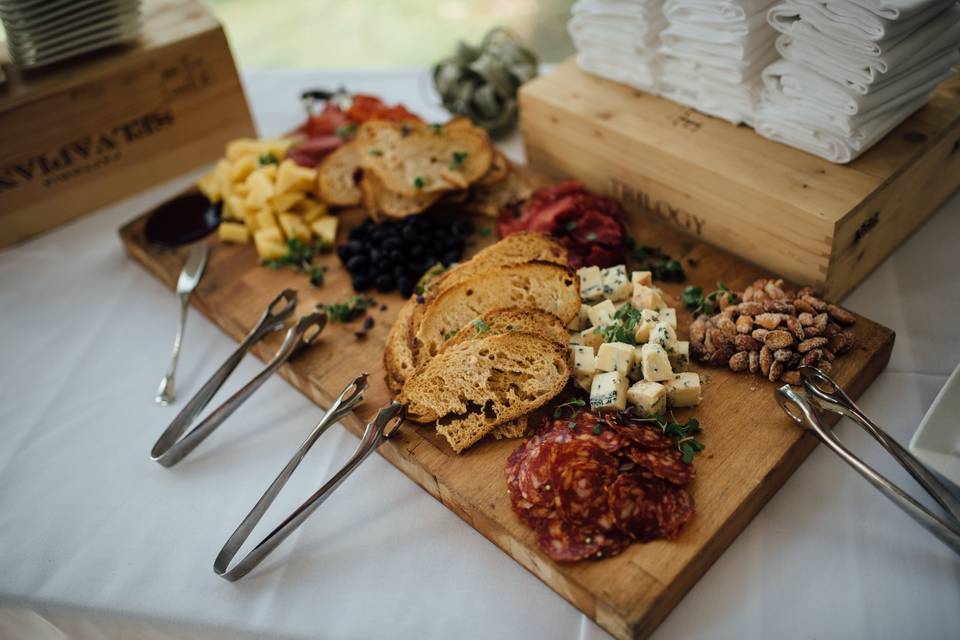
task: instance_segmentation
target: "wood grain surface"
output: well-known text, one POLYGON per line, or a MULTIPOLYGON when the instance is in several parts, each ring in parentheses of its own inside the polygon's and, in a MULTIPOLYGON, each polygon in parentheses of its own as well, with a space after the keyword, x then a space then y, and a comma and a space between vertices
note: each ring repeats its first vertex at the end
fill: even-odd
MULTIPOLYGON (((697 514, 677 540, 635 544, 617 558, 568 564, 554 563, 536 546, 534 532, 517 519, 511 509, 504 476, 505 459, 520 444, 518 440, 484 441, 457 456, 431 428, 408 424, 378 451, 409 477, 618 639, 647 637, 813 449, 817 440, 794 425, 778 408, 772 393, 776 385, 750 375, 694 365, 704 379, 704 398, 700 407, 677 414, 680 419, 695 414, 701 422, 706 449, 696 460, 697 477, 691 488, 697 504, 697 514)), ((353 295, 347 275, 333 254, 322 259, 330 267, 324 287, 311 290, 304 276, 258 266, 253 246, 224 245, 212 238, 208 269, 192 298, 196 307, 233 338, 240 339, 253 326, 265 305, 284 287, 297 287, 302 298, 298 311, 303 314, 317 302, 337 302, 353 295)), ((371 387, 357 414, 344 422, 358 436, 366 419, 391 399, 383 381, 381 356, 386 334, 402 303, 399 294, 374 294, 387 308, 370 312, 377 322, 366 339, 359 340, 352 334, 358 324, 328 326, 313 350, 282 367, 278 373, 323 408, 361 370, 371 373, 371 387)), ((753 265, 669 227, 653 214, 631 214, 629 224, 638 243, 658 246, 675 257, 683 257, 689 282, 711 287, 718 279, 737 289, 766 274, 753 265)), ((890 330, 861 317, 853 328, 860 345, 835 363, 834 375, 853 397, 859 396, 888 362, 895 336, 890 330)), ((149 246, 142 233, 146 214, 125 225, 119 233, 130 255, 172 288, 186 254, 149 246)), ((684 284, 664 284, 679 312, 680 337, 684 340, 689 317, 678 300, 684 284)), ((364 217, 360 211, 341 213, 341 237, 364 217)), ((277 334, 254 350, 261 359, 269 359, 281 339, 277 334)), ((493 241, 477 233, 470 252, 493 241)), ((219 439, 231 437, 226 430, 202 445, 215 448, 219 439)), ((209 362, 211 372, 221 363, 209 362)), ((487 219, 480 226, 493 227, 487 219)))

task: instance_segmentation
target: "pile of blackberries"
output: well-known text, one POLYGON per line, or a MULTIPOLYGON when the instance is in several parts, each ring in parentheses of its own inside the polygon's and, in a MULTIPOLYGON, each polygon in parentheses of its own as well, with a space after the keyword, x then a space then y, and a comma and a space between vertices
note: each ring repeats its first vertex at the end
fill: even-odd
POLYGON ((447 266, 462 259, 466 239, 475 229, 471 222, 450 216, 421 216, 408 217, 402 220, 376 223, 367 217, 362 224, 348 231, 348 242, 337 247, 337 255, 350 274, 354 291, 361 292, 375 288, 383 293, 397 288, 404 297, 412 295, 417 282, 426 271, 438 263, 447 266))

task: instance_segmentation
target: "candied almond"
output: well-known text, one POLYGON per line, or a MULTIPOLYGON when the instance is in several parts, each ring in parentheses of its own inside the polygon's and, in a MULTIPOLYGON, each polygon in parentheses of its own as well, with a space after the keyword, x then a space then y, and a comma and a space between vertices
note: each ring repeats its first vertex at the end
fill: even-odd
POLYGON ((764 310, 767 312, 794 315, 796 314, 796 308, 792 305, 781 301, 769 300, 763 303, 764 310))
POLYGON ((821 335, 829 338, 841 332, 842 330, 840 326, 835 323, 831 322, 825 326, 823 330, 821 335))
POLYGON ((761 371, 765 376, 769 374, 770 368, 773 362, 774 362, 773 353, 767 346, 763 346, 759 353, 759 363, 761 371))
POLYGON ((706 333, 706 319, 701 315, 696 318, 690 325, 689 330, 690 341, 694 343, 701 343, 704 341, 706 333))
POLYGON ((781 380, 791 385, 798 385, 801 383, 801 379, 799 371, 793 370, 784 372, 781 376, 781 380))
POLYGON ((771 331, 764 337, 764 344, 771 349, 782 349, 788 347, 793 344, 794 340, 793 336, 790 332, 782 330, 774 330, 776 331, 771 331))
POLYGON ((852 334, 842 331, 829 338, 829 349, 835 354, 839 355, 845 353, 851 349, 854 342, 852 334))
POLYGON ((705 362, 711 365, 717 366, 721 366, 728 363, 730 359, 734 354, 733 346, 728 343, 722 346, 713 352, 706 358, 705 362))
POLYGON ((814 322, 814 318, 812 313, 806 312, 802 312, 798 314, 798 319, 803 327, 807 327, 812 326, 814 322))
POLYGON ((754 321, 761 327, 770 330, 776 329, 780 325, 782 316, 778 313, 765 313, 755 316, 754 321))
POLYGON ((760 360, 759 351, 748 351, 749 361, 749 371, 756 374, 759 369, 759 362, 760 360))
POLYGON ((749 354, 746 352, 741 351, 741 352, 736 353, 729 358, 728 363, 730 369, 735 372, 739 372, 747 370, 749 366, 749 354))
POLYGON ((737 318, 735 325, 738 333, 748 335, 752 332, 753 328, 753 321, 750 317, 745 315, 741 315, 741 316, 737 318))
POLYGON ((774 351, 773 357, 775 361, 785 363, 789 362, 793 357, 793 352, 788 349, 778 349, 774 351))
POLYGON ((761 341, 757 340, 752 337, 747 335, 739 334, 733 340, 735 348, 739 351, 758 351, 763 346, 761 341))
POLYGON ((798 319, 793 316, 787 316, 785 322, 788 329, 798 341, 802 341, 805 337, 803 328, 798 319))
POLYGON ((827 338, 819 337, 812 337, 814 338, 809 338, 799 343, 796 349, 801 353, 805 353, 813 349, 821 348, 827 345, 829 341, 827 338))
POLYGON ((848 326, 854 324, 856 319, 854 315, 848 311, 832 304, 828 304, 827 309, 830 316, 840 324, 848 326))
POLYGON ((811 295, 806 295, 799 299, 807 303, 807 304, 818 312, 823 312, 827 310, 827 303, 811 295))
POLYGON ((754 339, 762 342, 769 331, 768 329, 761 328, 757 328, 752 331, 751 335, 754 339))
POLYGON ((802 298, 798 298, 793 301, 794 306, 798 311, 811 314, 815 314, 817 313, 816 309, 802 298))
POLYGON ((829 317, 827 313, 820 313, 814 317, 813 324, 812 326, 816 327, 822 334, 827 327, 829 323, 829 317))
POLYGON ((732 339, 737 335, 737 328, 733 320, 723 317, 717 321, 717 327, 727 338, 732 339))
POLYGON ((763 312, 763 306, 761 303, 749 301, 745 301, 738 304, 738 309, 741 314, 749 316, 754 316, 763 312))
POLYGON ((784 364, 778 361, 774 361, 771 365, 769 370, 768 379, 772 382, 776 382, 780 377, 784 370, 784 364))
POLYGON ((764 287, 764 292, 772 299, 777 300, 781 300, 785 298, 785 293, 781 287, 783 283, 782 279, 775 282, 768 282, 764 287))

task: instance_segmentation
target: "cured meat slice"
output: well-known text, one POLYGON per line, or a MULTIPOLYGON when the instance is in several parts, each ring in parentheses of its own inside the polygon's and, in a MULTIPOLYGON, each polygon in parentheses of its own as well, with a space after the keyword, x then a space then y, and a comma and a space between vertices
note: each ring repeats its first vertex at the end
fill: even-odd
POLYGON ((617 472, 617 465, 615 460, 591 441, 575 440, 555 445, 556 449, 552 476, 559 509, 564 518, 572 524, 597 527, 601 530, 609 530, 613 528, 613 522, 606 493, 606 487, 613 482, 617 472))
POLYGON ((677 449, 655 450, 646 449, 639 447, 632 447, 626 450, 627 458, 643 469, 657 477, 663 479, 680 486, 685 486, 694 478, 694 469, 692 465, 683 462, 681 453, 677 449))
POLYGON ((603 558, 617 555, 627 548, 631 540, 617 531, 599 532, 572 524, 558 517, 544 521, 538 529, 537 541, 540 547, 555 561, 575 561, 590 558, 603 558))
POLYGON ((693 497, 685 490, 658 479, 648 479, 632 474, 623 474, 610 486, 609 495, 612 514, 618 529, 631 537, 642 540, 647 540, 659 537, 674 538, 695 512, 693 497))

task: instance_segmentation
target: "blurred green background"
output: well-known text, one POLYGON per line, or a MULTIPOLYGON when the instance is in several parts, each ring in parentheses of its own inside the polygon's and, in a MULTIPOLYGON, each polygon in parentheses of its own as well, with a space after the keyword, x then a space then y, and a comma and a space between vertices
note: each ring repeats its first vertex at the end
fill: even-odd
POLYGON ((505 26, 511 29, 545 62, 556 62, 571 54, 573 49, 565 27, 574 0, 206 0, 207 4, 225 25, 240 67, 381 67, 431 64, 452 53, 458 40, 477 43, 491 27, 505 26))

